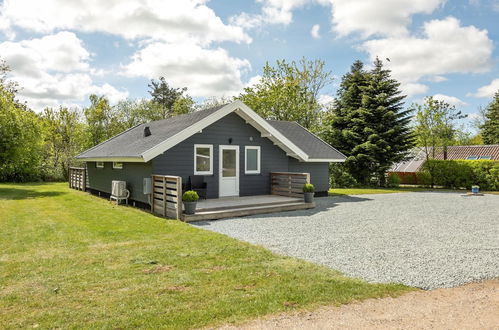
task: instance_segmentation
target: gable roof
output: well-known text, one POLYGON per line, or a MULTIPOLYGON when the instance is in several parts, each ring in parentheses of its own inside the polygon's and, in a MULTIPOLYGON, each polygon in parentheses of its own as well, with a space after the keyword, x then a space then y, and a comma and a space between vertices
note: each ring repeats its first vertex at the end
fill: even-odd
POLYGON ((136 162, 146 162, 150 160, 227 115, 233 112, 237 114, 260 132, 262 136, 270 139, 290 156, 306 162, 342 162, 346 157, 335 149, 296 123, 273 121, 266 121, 239 100, 229 104, 215 107, 209 109, 135 126, 80 154, 76 158, 87 161, 113 161, 136 162), (153 133, 145 138, 144 129, 147 125, 153 133))
MULTIPOLYGON (((449 146, 447 149, 447 160, 465 160, 471 157, 475 157, 478 159, 486 157, 490 157, 491 160, 499 161, 499 145, 475 145, 471 146, 449 146)), ((425 162, 426 156, 423 147, 419 147, 414 149, 409 159, 396 164, 389 170, 395 172, 417 172, 425 162)), ((435 150, 435 159, 443 160, 444 159, 442 147, 435 150)))

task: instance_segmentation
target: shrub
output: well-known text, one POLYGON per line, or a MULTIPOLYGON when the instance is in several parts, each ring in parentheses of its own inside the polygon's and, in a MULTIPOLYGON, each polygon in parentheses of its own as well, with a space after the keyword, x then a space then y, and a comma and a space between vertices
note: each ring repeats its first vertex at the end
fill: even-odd
MULTIPOLYGON (((472 185, 478 185, 485 190, 499 190, 499 162, 488 160, 429 160, 424 164, 420 175, 425 177, 424 183, 430 184, 432 178, 434 184, 450 188, 465 188, 470 189, 472 185)), ((418 180, 420 179, 418 174, 418 180)))
POLYGON ((392 172, 388 174, 388 186, 391 187, 399 187, 401 182, 402 181, 400 177, 397 173, 392 172))
POLYGON ((190 190, 189 190, 185 192, 184 193, 182 196, 182 201, 187 202, 195 202, 199 200, 199 196, 196 191, 190 190))
POLYGON ((358 187, 359 185, 355 178, 349 173, 343 164, 330 164, 330 186, 334 188, 351 188, 358 187))
POLYGON ((306 183, 308 184, 304 184, 303 188, 303 192, 306 193, 312 193, 314 192, 314 188, 313 184, 310 184, 306 183))

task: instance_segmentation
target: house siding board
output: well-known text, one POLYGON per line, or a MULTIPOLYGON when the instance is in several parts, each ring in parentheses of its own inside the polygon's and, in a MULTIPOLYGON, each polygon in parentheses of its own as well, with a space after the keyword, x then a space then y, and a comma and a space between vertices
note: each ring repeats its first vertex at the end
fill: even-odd
POLYGON ((194 172, 194 144, 213 144, 213 175, 207 175, 203 177, 207 183, 207 198, 218 198, 219 175, 219 145, 229 145, 229 138, 233 138, 231 145, 239 145, 240 178, 239 191, 240 196, 270 194, 270 171, 288 171, 288 158, 283 150, 276 146, 267 138, 261 137, 260 132, 253 127, 236 114, 232 113, 207 127, 200 133, 195 134, 152 160, 152 169, 155 174, 172 175, 181 176, 185 183, 194 172), (261 174, 245 174, 245 146, 261 146, 261 174), (250 137, 253 137, 253 141, 249 141, 250 137))
POLYGON ((310 178, 311 182, 314 186, 316 192, 327 192, 329 188, 329 163, 310 163, 300 162, 293 158, 289 157, 289 172, 299 172, 310 173, 310 178))
POLYGON ((127 188, 130 192, 130 199, 148 204, 148 196, 143 194, 143 178, 150 178, 152 173, 152 167, 150 162, 146 163, 123 163, 123 169, 112 169, 112 162, 104 162, 104 168, 96 168, 95 162, 87 162, 88 180, 89 188, 98 191, 99 191, 111 194, 112 182, 114 180, 127 181, 127 188))

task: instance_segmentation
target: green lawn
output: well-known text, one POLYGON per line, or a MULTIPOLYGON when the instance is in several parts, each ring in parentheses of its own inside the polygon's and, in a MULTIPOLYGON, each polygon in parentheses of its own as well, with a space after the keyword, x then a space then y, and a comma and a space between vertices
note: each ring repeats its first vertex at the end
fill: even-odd
POLYGON ((195 228, 182 222, 162 219, 131 207, 115 206, 104 200, 81 192, 68 189, 65 183, 49 184, 0 184, 0 328, 89 328, 175 328, 198 327, 242 320, 279 311, 308 308, 323 304, 342 304, 361 299, 390 295, 395 296, 412 289, 399 285, 370 284, 343 276, 327 268, 291 258, 276 255, 265 249, 238 241, 222 235, 195 228))

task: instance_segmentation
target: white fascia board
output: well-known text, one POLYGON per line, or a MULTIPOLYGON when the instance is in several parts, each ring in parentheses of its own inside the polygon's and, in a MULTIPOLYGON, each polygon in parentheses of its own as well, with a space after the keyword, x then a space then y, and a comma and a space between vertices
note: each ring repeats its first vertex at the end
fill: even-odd
POLYGON ((238 114, 248 121, 253 121, 252 126, 253 126, 261 131, 258 127, 255 127, 255 124, 259 126, 265 131, 288 148, 302 160, 307 161, 308 155, 268 123, 251 109, 242 102, 240 101, 236 101, 232 104, 238 104, 237 108, 241 111, 237 111, 238 114), (248 116, 245 118, 243 117, 248 116))
POLYGON ((235 112, 263 134, 268 134, 271 140, 288 154, 292 155, 299 160, 307 162, 315 161, 316 162, 328 162, 333 161, 338 162, 343 160, 311 160, 306 153, 293 143, 241 101, 237 100, 227 105, 215 112, 159 144, 141 154, 145 163, 161 154, 193 135, 201 131, 205 128, 229 114, 235 112))
POLYGON ((345 162, 345 159, 314 159, 310 158, 305 162, 321 162, 336 163, 340 163, 345 162))
POLYGON ((146 151, 141 155, 146 162, 154 158, 168 150, 191 136, 201 131, 206 127, 212 124, 232 112, 236 110, 239 105, 237 101, 227 105, 210 115, 178 133, 157 145, 153 147, 146 151))
POLYGON ((131 162, 142 163, 147 162, 141 157, 91 157, 81 158, 75 157, 79 160, 87 162, 131 162))

